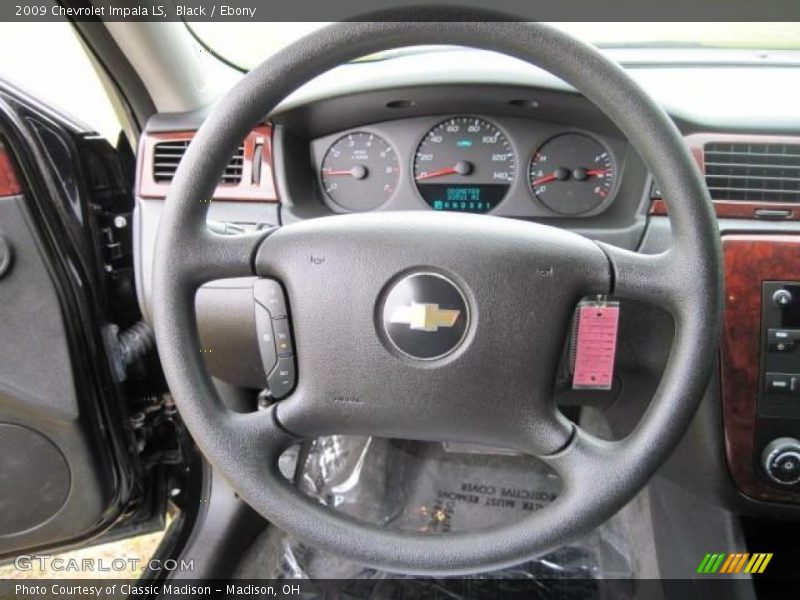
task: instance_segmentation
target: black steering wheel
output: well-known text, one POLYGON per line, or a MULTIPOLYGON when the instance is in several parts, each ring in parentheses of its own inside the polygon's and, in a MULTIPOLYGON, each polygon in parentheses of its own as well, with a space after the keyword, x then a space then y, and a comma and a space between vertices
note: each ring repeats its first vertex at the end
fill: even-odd
POLYGON ((722 286, 720 241, 711 203, 697 168, 671 119, 618 67, 589 46, 545 25, 510 22, 403 22, 411 13, 397 13, 393 22, 336 23, 288 47, 248 74, 222 99, 194 137, 172 183, 158 233, 153 295, 155 330, 164 371, 184 422, 214 469, 228 479, 242 498, 271 522, 311 544, 379 568, 406 573, 458 574, 508 566, 551 550, 603 523, 639 491, 677 444, 689 424, 710 375, 721 321, 722 286), (357 214, 319 218, 254 235, 223 237, 206 228, 208 202, 228 160, 247 133, 287 95, 312 78, 344 62, 386 49, 423 44, 450 44, 497 51, 542 67, 574 86, 616 123, 648 165, 669 202, 673 246, 661 255, 641 255, 551 227, 489 216, 424 212, 357 214), (541 458, 560 474, 563 489, 555 502, 516 523, 492 529, 435 535, 384 530, 328 509, 303 495, 277 470, 278 455, 300 439, 338 433, 410 439, 471 442, 512 448, 541 458), (600 441, 564 418, 555 406, 552 386, 577 300, 592 294, 611 294, 657 304, 670 311, 676 325, 673 344, 663 376, 646 413, 632 432, 619 442, 600 441), (286 289, 295 334, 298 383, 293 393, 264 411, 242 414, 225 409, 201 360, 194 308, 195 290, 211 279, 253 275, 278 279, 286 289), (462 298, 468 317, 457 349, 443 357, 422 360, 398 351, 387 339, 382 315, 395 284, 416 273, 429 273, 462 298))

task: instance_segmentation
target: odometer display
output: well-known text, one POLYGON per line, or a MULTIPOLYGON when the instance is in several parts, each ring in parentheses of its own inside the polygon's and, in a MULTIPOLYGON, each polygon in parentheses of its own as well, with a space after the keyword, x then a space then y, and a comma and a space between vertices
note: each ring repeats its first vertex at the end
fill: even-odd
POLYGON ((418 146, 414 159, 414 176, 420 195, 433 210, 484 213, 493 210, 504 198, 514 178, 515 170, 515 156, 510 143, 504 133, 496 126, 487 120, 475 117, 454 117, 438 124, 428 132, 418 146))

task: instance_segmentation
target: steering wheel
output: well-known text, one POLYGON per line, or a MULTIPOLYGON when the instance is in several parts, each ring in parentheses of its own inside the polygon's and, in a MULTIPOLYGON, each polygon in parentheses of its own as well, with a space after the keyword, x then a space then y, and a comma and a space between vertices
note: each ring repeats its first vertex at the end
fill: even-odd
POLYGON ((405 573, 461 574, 513 565, 556 548, 600 525, 635 496, 675 447, 690 422, 709 377, 721 324, 722 290, 721 250, 716 222, 705 186, 680 134, 666 114, 618 67, 591 47, 545 25, 510 22, 413 22, 413 12, 397 12, 392 22, 336 23, 282 50, 245 76, 218 104, 196 134, 179 167, 167 198, 158 233, 153 295, 154 322, 161 362, 181 416, 202 452, 245 501, 275 525, 313 545, 378 568, 405 573), (652 171, 668 200, 673 245, 661 255, 642 255, 548 226, 482 215, 424 212, 353 214, 319 218, 252 235, 220 236, 206 229, 208 202, 228 160, 247 133, 287 95, 314 77, 345 62, 382 50, 425 44, 448 44, 497 51, 542 67, 575 87, 615 122, 652 171), (511 448, 541 458, 561 476, 562 490, 555 502, 516 523, 491 529, 435 535, 385 530, 328 509, 299 492, 277 469, 279 454, 300 440, 330 434, 356 434, 418 440, 469 442, 511 448), (672 349, 654 397, 636 428, 621 441, 601 441, 567 420, 556 407, 552 388, 575 306, 582 296, 608 294, 658 304, 670 312, 676 325, 672 349), (202 361, 194 308, 196 288, 213 279, 254 275, 278 279, 285 288, 295 334, 298 383, 292 394, 260 412, 236 413, 224 407, 202 361), (402 352, 390 342, 384 313, 395 292, 418 274, 438 280, 440 293, 460 295, 465 321, 458 339, 444 355, 402 352))

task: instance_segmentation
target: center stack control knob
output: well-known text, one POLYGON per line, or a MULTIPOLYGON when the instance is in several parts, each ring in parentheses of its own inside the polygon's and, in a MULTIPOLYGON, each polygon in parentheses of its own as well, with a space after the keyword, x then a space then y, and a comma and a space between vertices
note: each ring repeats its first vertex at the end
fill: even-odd
POLYGON ((784 486, 788 486, 800 483, 800 441, 794 438, 782 437, 774 440, 765 447, 762 453, 762 465, 766 474, 774 483, 784 486))
POLYGON ((792 294, 789 290, 783 289, 779 289, 773 294, 772 299, 774 303, 779 307, 783 308, 789 306, 792 302, 793 298, 792 294))

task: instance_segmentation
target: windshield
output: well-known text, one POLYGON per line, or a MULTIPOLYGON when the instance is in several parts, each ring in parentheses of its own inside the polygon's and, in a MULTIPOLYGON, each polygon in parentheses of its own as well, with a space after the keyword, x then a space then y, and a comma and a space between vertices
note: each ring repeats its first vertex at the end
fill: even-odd
MULTIPOLYGON (((550 23, 577 37, 601 47, 667 47, 778 50, 800 50, 800 23, 762 22, 752 23, 618 22, 550 23)), ((279 23, 275 22, 248 23, 193 22, 187 25, 201 42, 221 58, 242 70, 249 70, 288 44, 328 24, 320 22, 279 23)))

